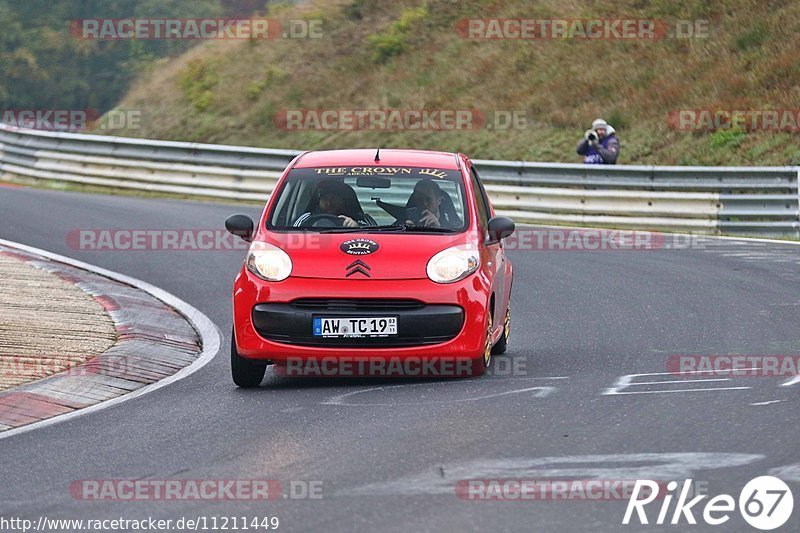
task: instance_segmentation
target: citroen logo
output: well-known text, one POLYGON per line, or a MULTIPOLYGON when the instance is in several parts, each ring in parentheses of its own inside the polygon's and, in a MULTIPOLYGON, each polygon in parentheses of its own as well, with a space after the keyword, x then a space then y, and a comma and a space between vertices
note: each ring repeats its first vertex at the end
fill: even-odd
POLYGON ((360 238, 345 241, 340 246, 340 250, 349 255, 367 255, 373 253, 379 249, 379 244, 373 240, 360 238))
POLYGON ((367 277, 371 277, 368 271, 372 269, 366 263, 359 259, 355 261, 346 267, 347 272, 346 277, 359 273, 363 274, 367 277))

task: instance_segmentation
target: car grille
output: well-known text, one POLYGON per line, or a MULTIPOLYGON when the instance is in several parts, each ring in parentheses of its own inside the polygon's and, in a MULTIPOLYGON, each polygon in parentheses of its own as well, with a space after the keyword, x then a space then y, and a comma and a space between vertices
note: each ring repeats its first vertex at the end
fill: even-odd
POLYGON ((406 310, 421 309, 425 307, 424 303, 416 300, 406 299, 330 299, 305 298, 295 300, 290 303, 292 307, 299 310, 322 311, 345 311, 349 312, 368 311, 384 311, 389 312, 401 310, 406 310))

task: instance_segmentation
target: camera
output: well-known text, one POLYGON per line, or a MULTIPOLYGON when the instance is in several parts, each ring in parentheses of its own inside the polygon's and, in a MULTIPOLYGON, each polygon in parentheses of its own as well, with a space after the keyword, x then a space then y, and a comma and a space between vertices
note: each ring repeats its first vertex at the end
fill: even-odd
POLYGON ((594 132, 590 132, 587 136, 587 140, 591 142, 597 141, 598 139, 598 137, 596 133, 594 132))

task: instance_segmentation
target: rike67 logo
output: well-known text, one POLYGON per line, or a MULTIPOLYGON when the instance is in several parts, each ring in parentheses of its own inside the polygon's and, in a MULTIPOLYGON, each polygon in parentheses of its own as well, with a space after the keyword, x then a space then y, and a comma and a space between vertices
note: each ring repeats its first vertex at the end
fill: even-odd
MULTIPOLYGON (((737 503, 733 496, 726 494, 718 495, 710 499, 703 506, 699 505, 708 495, 697 495, 689 499, 692 489, 692 480, 686 478, 678 494, 678 482, 672 481, 667 484, 665 493, 659 490, 659 482, 648 480, 637 480, 635 484, 622 521, 624 525, 630 524, 635 512, 639 523, 645 525, 650 523, 645 507, 657 499, 661 499, 661 506, 654 524, 684 524, 696 525, 697 521, 694 512, 698 513, 706 524, 715 526, 724 524, 729 521, 737 503), (675 495, 677 500, 671 514, 670 509, 675 495)), ((793 496, 787 484, 774 476, 760 476, 749 481, 740 492, 738 499, 739 512, 744 520, 751 526, 760 530, 774 530, 787 522, 793 511, 793 496)))

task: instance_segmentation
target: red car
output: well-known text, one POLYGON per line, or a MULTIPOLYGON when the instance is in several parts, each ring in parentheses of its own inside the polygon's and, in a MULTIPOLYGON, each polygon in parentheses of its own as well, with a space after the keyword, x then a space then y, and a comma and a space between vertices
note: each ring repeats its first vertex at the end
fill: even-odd
POLYGON ((472 162, 462 154, 409 150, 353 150, 306 152, 294 159, 283 173, 256 226, 247 215, 233 215, 226 220, 226 229, 252 243, 233 287, 234 322, 231 349, 233 382, 242 387, 259 386, 268 364, 275 364, 294 375, 388 375, 421 376, 481 375, 490 366, 492 353, 504 353, 509 337, 512 266, 505 254, 502 240, 514 232, 514 221, 496 215, 472 162))

